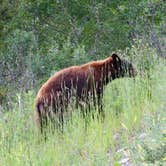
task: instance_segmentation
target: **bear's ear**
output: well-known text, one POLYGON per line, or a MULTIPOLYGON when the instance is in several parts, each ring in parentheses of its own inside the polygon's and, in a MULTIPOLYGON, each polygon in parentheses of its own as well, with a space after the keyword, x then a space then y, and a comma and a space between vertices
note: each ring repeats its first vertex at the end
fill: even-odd
POLYGON ((117 54, 113 53, 111 57, 112 57, 114 63, 115 62, 120 62, 121 60, 117 54))

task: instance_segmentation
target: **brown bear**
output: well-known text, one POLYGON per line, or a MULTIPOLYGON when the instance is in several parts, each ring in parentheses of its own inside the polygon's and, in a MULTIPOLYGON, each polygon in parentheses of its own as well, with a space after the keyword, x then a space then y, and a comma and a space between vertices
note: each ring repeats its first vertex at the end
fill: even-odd
POLYGON ((90 96, 93 100, 94 106, 98 106, 99 113, 102 111, 102 98, 103 94, 104 86, 112 80, 116 79, 116 78, 128 76, 131 77, 135 76, 136 74, 135 70, 132 64, 125 60, 119 58, 116 54, 111 54, 113 55, 106 59, 97 61, 93 61, 83 65, 79 66, 74 66, 63 69, 59 71, 49 78, 47 82, 43 84, 38 93, 36 97, 35 104, 36 109, 35 113, 36 121, 39 126, 42 130, 44 123, 47 123, 47 120, 54 116, 58 117, 63 125, 63 120, 64 110, 66 110, 68 106, 70 98, 73 96, 75 96, 77 107, 80 101, 83 101, 88 104, 90 96))

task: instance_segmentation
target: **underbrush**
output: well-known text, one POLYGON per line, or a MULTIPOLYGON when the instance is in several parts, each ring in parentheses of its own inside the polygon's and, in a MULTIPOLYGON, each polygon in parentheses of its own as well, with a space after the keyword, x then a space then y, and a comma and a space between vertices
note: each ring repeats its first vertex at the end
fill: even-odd
MULTIPOLYGON (((142 120, 145 114, 157 114, 158 110, 163 108, 163 102, 166 78, 164 71, 166 71, 165 63, 162 60, 158 59, 148 71, 148 74, 145 73, 137 76, 135 79, 129 78, 118 79, 112 82, 106 87, 104 95, 104 103, 105 117, 104 121, 98 120, 96 110, 92 109, 96 118, 90 118, 83 119, 79 110, 74 109, 71 116, 65 124, 63 134, 56 130, 54 133, 50 132, 47 133, 47 140, 45 141, 39 133, 35 126, 33 117, 34 111, 34 98, 35 94, 32 91, 26 94, 15 96, 18 101, 16 104, 12 104, 12 109, 1 112, 0 123, 0 165, 25 165, 41 165, 45 166, 56 165, 100 165, 122 165, 126 158, 127 158, 126 162, 132 163, 137 165, 138 161, 156 163, 153 155, 153 150, 149 152, 150 145, 143 145, 139 143, 135 146, 135 141, 139 141, 136 133, 140 133, 140 127, 142 127, 142 120), (126 147, 129 149, 130 155, 124 157, 126 147), (140 147, 143 149, 140 153, 136 153, 140 147), (144 157, 141 159, 142 154, 144 157)), ((163 154, 159 156, 159 160, 163 161, 163 154)), ((158 154, 157 148, 154 152, 158 154)))

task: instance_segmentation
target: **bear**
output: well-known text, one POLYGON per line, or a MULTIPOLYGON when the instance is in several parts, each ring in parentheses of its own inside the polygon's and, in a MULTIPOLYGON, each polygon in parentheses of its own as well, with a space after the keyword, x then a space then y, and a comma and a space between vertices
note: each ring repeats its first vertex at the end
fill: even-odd
POLYGON ((103 60, 94 61, 78 66, 72 66, 61 70, 57 72, 46 81, 39 90, 35 99, 35 114, 36 122, 42 133, 43 126, 47 124, 48 119, 55 117, 53 116, 58 117, 60 122, 63 127, 64 119, 64 113, 67 109, 71 97, 74 96, 76 101, 76 107, 81 106, 80 101, 82 101, 89 106, 90 97, 92 98, 93 104, 95 108, 98 107, 99 113, 103 112, 102 100, 103 96, 104 87, 112 80, 122 77, 135 77, 136 71, 133 64, 124 59, 120 59, 120 58, 117 54, 113 53, 112 55, 107 58, 103 60))

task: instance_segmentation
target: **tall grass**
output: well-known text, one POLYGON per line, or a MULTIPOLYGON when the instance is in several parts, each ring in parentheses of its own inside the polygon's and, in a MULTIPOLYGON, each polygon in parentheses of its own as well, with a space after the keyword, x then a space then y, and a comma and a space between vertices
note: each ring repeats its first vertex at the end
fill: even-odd
MULTIPOLYGON (((47 166, 54 165, 90 165, 111 165, 109 164, 119 165, 118 161, 122 158, 116 153, 119 149, 120 145, 130 143, 129 137, 133 131, 139 130, 142 117, 145 112, 156 111, 159 105, 163 104, 163 100, 160 100, 162 91, 166 81, 165 73, 166 69, 165 62, 159 59, 148 69, 148 74, 145 73, 137 76, 135 79, 129 78, 118 79, 112 82, 105 88, 104 99, 104 109, 106 115, 104 121, 101 121, 96 118, 94 119, 88 118, 88 127, 85 127, 86 123, 82 117, 79 110, 74 110, 71 117, 64 127, 64 134, 60 133, 56 129, 55 133, 47 132, 48 138, 45 142, 38 133, 33 120, 33 112, 34 92, 30 92, 20 97, 15 97, 21 100, 21 106, 17 104, 1 115, 0 120, 0 165, 12 166, 33 165, 47 166)), ((95 110, 90 110, 95 112, 95 110)))

